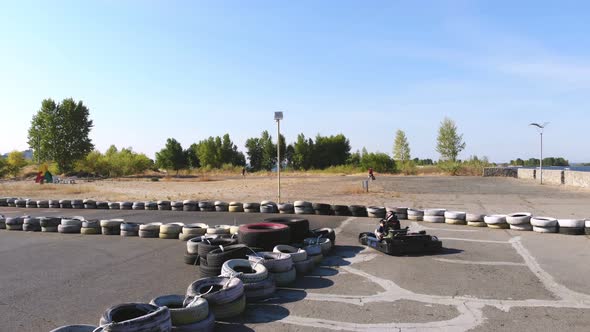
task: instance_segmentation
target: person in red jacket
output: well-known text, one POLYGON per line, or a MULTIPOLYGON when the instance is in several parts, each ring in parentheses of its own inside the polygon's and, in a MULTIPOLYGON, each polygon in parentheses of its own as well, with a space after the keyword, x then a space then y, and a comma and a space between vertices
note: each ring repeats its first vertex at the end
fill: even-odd
POLYGON ((373 169, 371 166, 368 171, 369 175, 368 176, 371 180, 375 180, 375 177, 373 173, 373 169))

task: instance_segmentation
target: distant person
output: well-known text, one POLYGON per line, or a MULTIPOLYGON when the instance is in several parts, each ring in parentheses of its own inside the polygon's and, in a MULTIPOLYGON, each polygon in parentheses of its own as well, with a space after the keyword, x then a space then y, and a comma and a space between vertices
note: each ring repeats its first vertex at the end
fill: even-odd
POLYGON ((245 177, 246 173, 246 169, 247 168, 243 167, 241 173, 242 173, 242 177, 245 177))
POLYGON ((373 168, 371 166, 368 171, 369 175, 368 176, 369 179, 374 180, 375 180, 375 177, 373 172, 373 168))

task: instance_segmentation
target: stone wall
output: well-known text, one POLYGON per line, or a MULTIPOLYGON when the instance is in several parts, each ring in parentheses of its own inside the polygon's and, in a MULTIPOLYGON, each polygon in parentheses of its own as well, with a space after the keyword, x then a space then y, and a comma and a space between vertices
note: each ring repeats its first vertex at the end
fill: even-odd
MULTIPOLYGON (((555 184, 560 185, 564 183, 564 171, 562 170, 555 170, 543 169, 543 184, 555 184)), ((536 177, 536 181, 540 183, 540 171, 537 171, 536 177)))
POLYGON ((564 170, 564 181, 565 185, 578 187, 589 188, 590 188, 590 172, 570 171, 566 170, 565 172, 564 170))
POLYGON ((484 168, 483 172, 483 176, 486 177, 512 177, 516 178, 517 176, 517 171, 515 168, 497 167, 490 167, 488 168, 484 168))
POLYGON ((519 168, 517 170, 517 177, 518 179, 533 180, 536 178, 536 171, 535 169, 531 169, 519 168))

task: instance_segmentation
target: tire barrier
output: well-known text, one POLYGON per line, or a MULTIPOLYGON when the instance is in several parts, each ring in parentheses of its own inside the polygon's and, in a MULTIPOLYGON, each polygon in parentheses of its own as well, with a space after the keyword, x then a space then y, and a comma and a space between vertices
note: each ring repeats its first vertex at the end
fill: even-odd
POLYGON ((408 208, 406 207, 397 207, 389 208, 391 207, 386 207, 386 212, 391 212, 395 213, 395 214, 399 220, 407 220, 408 218, 408 208))
POLYGON ((307 260, 307 253, 305 250, 287 245, 278 245, 273 248, 273 252, 278 253, 280 253, 289 254, 294 264, 300 262, 307 260))
POLYGON ((99 209, 109 209, 110 207, 109 208, 109 203, 105 201, 100 201, 96 203, 96 208, 99 209))
POLYGON ((446 211, 445 209, 437 208, 432 208, 430 209, 425 209, 424 212, 424 216, 440 216, 444 217, 446 211))
POLYGON ((37 202, 38 201, 32 200, 27 199, 26 202, 25 207, 28 208, 36 208, 38 207, 37 202))
POLYGON ((166 200, 159 200, 161 201, 157 201, 158 210, 171 210, 171 202, 166 200))
POLYGON ((585 220, 585 233, 586 235, 590 235, 590 220, 585 220))
POLYGON ((38 208, 49 208, 49 201, 47 200, 38 200, 37 203, 38 208))
POLYGON ((229 210, 229 205, 227 202, 219 201, 215 201, 214 204, 216 213, 217 212, 228 212, 229 210))
POLYGON ((59 200, 60 209, 61 208, 72 208, 71 200, 63 199, 65 200, 59 200))
POLYGON ((170 205, 172 211, 183 211, 183 206, 184 206, 182 201, 172 201, 170 205))
POLYGON ((84 205, 83 200, 71 200, 71 205, 73 209, 84 209, 84 205))
POLYGON ((280 287, 287 286, 291 284, 296 280, 297 276, 297 272, 294 266, 289 270, 284 272, 274 273, 269 273, 272 277, 274 280, 276 284, 276 286, 280 287))
POLYGON ((120 203, 116 202, 110 202, 108 203, 109 209, 114 210, 119 210, 120 208, 120 203))
POLYGON ((581 219, 558 219, 558 233, 562 234, 571 235, 583 235, 585 232, 585 220, 581 219))
POLYGON ((195 252, 188 249, 189 245, 194 246, 196 242, 197 249, 196 251, 199 256, 206 259, 208 253, 213 250, 221 247, 225 247, 224 248, 228 246, 237 244, 238 241, 236 239, 222 238, 195 238, 187 241, 187 250, 192 253, 195 252))
POLYGON ((293 261, 291 255, 287 253, 275 252, 258 252, 254 255, 248 255, 248 261, 252 264, 253 268, 259 265, 263 265, 269 272, 274 273, 279 273, 289 271, 293 266, 293 261))
POLYGON ((120 209, 123 210, 132 210, 133 202, 130 202, 126 201, 124 202, 119 202, 120 209))
MULTIPOLYGON (((16 207, 16 198, 8 198, 7 201, 7 206, 10 207, 16 207)), ((59 203, 57 203, 58 206, 57 207, 59 208, 59 203)))
POLYGON ((445 219, 445 223, 449 224, 460 225, 466 225, 466 212, 458 211, 445 211, 444 215, 445 219))
POLYGON ((122 219, 109 219, 107 220, 101 220, 100 223, 101 229, 101 233, 104 235, 120 235, 120 228, 121 224, 125 221, 122 219))
POLYGON ((153 222, 155 223, 142 224, 139 226, 139 230, 138 235, 141 238, 159 238, 160 225, 161 227, 162 223, 158 222, 153 222))
POLYGON ((243 204, 243 208, 245 213, 259 213, 260 211, 260 204, 255 202, 253 203, 245 203, 243 204))
POLYGON ((199 210, 205 212, 213 212, 215 211, 215 207, 213 203, 214 202, 206 201, 199 201, 198 204, 199 210))
POLYGON ((198 209, 198 202, 193 200, 185 200, 181 203, 183 203, 183 211, 197 211, 198 209))
POLYGON ((264 222, 269 223, 274 223, 283 224, 288 226, 290 230, 290 239, 288 243, 301 243, 309 234, 309 220, 301 218, 279 217, 264 218, 264 222))
POLYGON ((120 235, 124 237, 139 236, 139 228, 140 224, 134 223, 123 222, 120 226, 120 235))
POLYGON ((505 229, 509 228, 509 225, 506 220, 507 215, 487 215, 484 217, 484 221, 487 225, 487 227, 497 229, 505 229))
POLYGON ((211 226, 206 229, 206 234, 213 235, 229 235, 231 226, 229 225, 214 225, 216 226, 211 226))
POLYGON ((163 332, 168 332, 172 330, 171 316, 168 307, 158 307, 154 305, 141 303, 124 303, 109 308, 103 315, 100 320, 100 324, 102 327, 102 331, 109 332, 140 332, 144 331, 163 332))
POLYGON ((231 259, 224 262, 222 266, 220 276, 225 277, 234 277, 240 279, 244 284, 260 282, 267 279, 269 274, 267 269, 264 264, 257 262, 252 262, 246 259, 231 259))
POLYGON ((303 243, 305 245, 303 246, 319 245, 321 250, 322 255, 326 255, 331 251, 332 247, 332 243, 330 239, 326 238, 319 237, 317 238, 306 238, 303 243))
POLYGON ((41 230, 40 219, 38 218, 33 217, 23 218, 23 231, 25 231, 40 232, 41 230))
POLYGON ((322 238, 326 238, 330 239, 333 247, 335 244, 335 239, 336 239, 334 230, 330 228, 319 228, 310 231, 309 235, 312 237, 318 238, 318 237, 322 238))
POLYGON ((271 201, 262 201, 260 204, 260 212, 263 213, 271 214, 274 213, 279 213, 277 204, 271 201))
POLYGON ((239 278, 215 277, 198 279, 188 286, 186 296, 184 303, 186 305, 192 302, 197 297, 207 300, 209 304, 209 308, 217 319, 224 319, 239 315, 244 311, 245 307, 244 284, 239 278))
POLYGON ((97 204, 96 201, 88 199, 84 199, 86 200, 83 200, 84 209, 95 209, 97 208, 97 204))
POLYGON ((246 245, 250 247, 258 247, 264 250, 271 251, 276 245, 289 243, 290 239, 290 229, 287 225, 276 223, 251 223, 253 224, 240 225, 238 233, 238 242, 246 245))
POLYGON ((16 217, 12 218, 13 217, 7 217, 5 220, 5 225, 7 230, 17 231, 16 230, 22 231, 24 222, 24 218, 20 217, 16 217))
POLYGON ((349 216, 352 214, 351 213, 348 206, 344 205, 332 205, 331 207, 331 211, 333 215, 338 216, 349 216))
POLYGON ((510 225, 510 229, 520 231, 532 231, 532 226, 530 222, 532 214, 527 212, 517 212, 519 213, 508 214, 506 218, 507 223, 510 225))
POLYGON ((151 202, 144 202, 144 204, 145 210, 158 210, 158 206, 157 202, 153 202, 149 201, 151 202))
POLYGON ((160 226, 159 233, 159 238, 162 239, 179 239, 179 236, 182 231, 184 224, 182 223, 176 222, 174 223, 163 224, 160 226))
POLYGON ((384 207, 370 206, 368 207, 367 208, 367 213, 368 217, 374 218, 378 218, 382 219, 385 218, 386 210, 386 208, 384 207))
POLYGON ((294 207, 294 205, 290 203, 281 203, 277 205, 277 209, 278 208, 280 214, 295 214, 294 207))
POLYGON ((408 220, 415 221, 423 221, 424 211, 422 210, 408 208, 407 211, 407 216, 408 220))
POLYGON ((251 283, 244 283, 244 293, 246 297, 247 302, 254 302, 261 301, 267 299, 273 295, 276 291, 276 284, 272 276, 268 274, 268 277, 262 281, 251 283))
POLYGON ((314 211, 314 214, 319 215, 330 215, 331 213, 331 205, 323 203, 312 203, 312 207, 314 211))
POLYGON ((145 203, 143 202, 134 202, 132 206, 132 210, 143 210, 147 209, 145 207, 145 203))
POLYGON ((440 216, 424 215, 423 220, 423 221, 433 223, 445 223, 445 218, 444 216, 440 216))
POLYGON ((365 207, 366 206, 358 205, 351 205, 350 207, 349 205, 349 210, 352 216, 357 217, 367 217, 367 211, 365 207))
POLYGON ((322 252, 321 247, 321 246, 317 244, 312 245, 304 246, 303 248, 307 253, 307 257, 321 255, 322 252))
POLYGON ((228 211, 231 212, 243 212, 243 204, 240 202, 230 202, 229 204, 228 211))
POLYGON ((21 208, 25 208, 26 206, 27 201, 23 199, 19 199, 15 200, 15 206, 21 208))
POLYGON ((201 223, 193 223, 191 224, 187 224, 182 227, 182 234, 189 235, 198 236, 202 236, 206 234, 209 227, 207 224, 201 223))
POLYGON ((7 207, 8 205, 7 200, 9 199, 7 198, 0 198, 0 207, 7 207))
POLYGON ((165 295, 154 298, 150 302, 150 304, 158 307, 167 307, 170 312, 170 319, 173 327, 176 327, 188 325, 203 321, 209 316, 209 306, 207 300, 201 298, 197 298, 186 306, 184 304, 185 297, 182 295, 165 295))
POLYGON ((77 217, 74 217, 70 218, 62 218, 61 221, 60 225, 58 225, 58 232, 60 233, 71 234, 80 234, 82 226, 83 221, 79 219, 74 219, 77 217))
POLYGON ((6 220, 4 216, 2 215, 0 215, 0 229, 6 229, 6 220))
POLYGON ((314 214, 315 212, 314 210, 311 202, 303 201, 296 201, 293 203, 294 207, 294 213, 297 214, 314 214))

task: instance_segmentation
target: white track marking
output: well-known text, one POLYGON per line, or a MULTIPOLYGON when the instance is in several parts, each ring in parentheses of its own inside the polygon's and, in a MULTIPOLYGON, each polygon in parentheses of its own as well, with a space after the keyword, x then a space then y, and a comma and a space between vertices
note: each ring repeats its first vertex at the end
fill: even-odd
POLYGON ((424 226, 416 222, 412 222, 410 226, 410 227, 412 231, 431 230, 441 231, 458 232, 465 232, 469 233, 476 232, 480 232, 480 230, 467 230, 457 229, 437 228, 433 228, 424 226))
POLYGON ((457 238, 445 237, 436 237, 440 240, 462 241, 469 242, 489 243, 504 244, 510 244, 510 242, 508 241, 487 240, 473 239, 457 238))
POLYGON ((341 223, 338 227, 334 229, 334 233, 337 234, 339 234, 343 229, 345 227, 352 221, 356 219, 356 217, 349 217, 341 223))
POLYGON ((511 262, 499 261, 478 261, 458 260, 450 259, 438 258, 434 258, 434 260, 447 263, 460 264, 469 265, 473 264, 474 265, 481 265, 502 266, 528 266, 524 263, 511 262))

